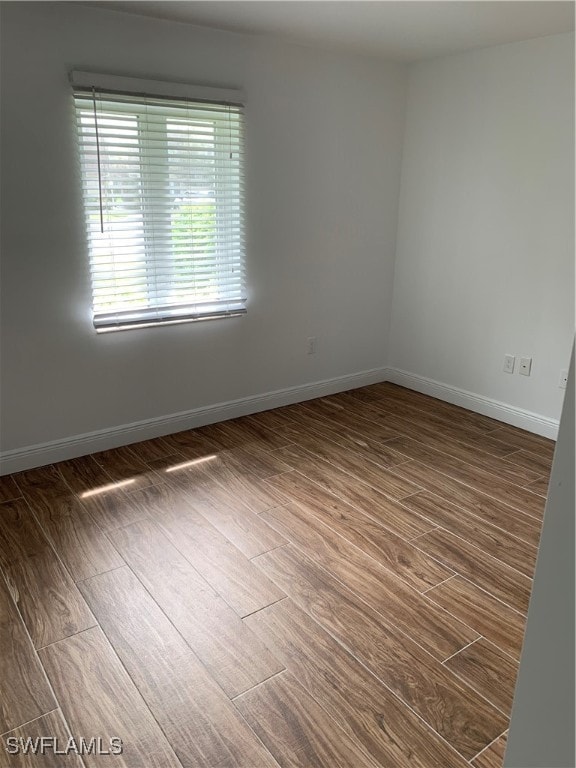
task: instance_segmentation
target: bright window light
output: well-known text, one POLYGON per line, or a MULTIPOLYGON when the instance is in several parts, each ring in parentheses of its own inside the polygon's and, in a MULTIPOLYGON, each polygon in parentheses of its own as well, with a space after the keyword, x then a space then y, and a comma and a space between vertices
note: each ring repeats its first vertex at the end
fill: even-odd
POLYGON ((84 492, 80 494, 80 498, 86 498, 120 488, 121 488, 134 483, 136 478, 131 478, 124 480, 120 481, 101 486, 91 490, 84 492))
POLYGON ((218 457, 215 455, 211 455, 204 457, 174 465, 165 469, 164 472, 171 472, 186 468, 209 461, 218 457))

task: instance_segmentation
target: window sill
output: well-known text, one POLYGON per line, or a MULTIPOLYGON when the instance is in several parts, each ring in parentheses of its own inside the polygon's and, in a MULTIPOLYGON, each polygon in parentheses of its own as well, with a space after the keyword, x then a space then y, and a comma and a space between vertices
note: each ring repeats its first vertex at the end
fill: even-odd
POLYGON ((187 317, 175 319, 157 320, 120 324, 115 325, 95 326, 95 330, 98 335, 103 334, 147 328, 178 325, 190 323, 219 320, 225 320, 233 318, 241 317, 247 314, 246 310, 240 310, 224 314, 206 315, 195 317, 187 317))

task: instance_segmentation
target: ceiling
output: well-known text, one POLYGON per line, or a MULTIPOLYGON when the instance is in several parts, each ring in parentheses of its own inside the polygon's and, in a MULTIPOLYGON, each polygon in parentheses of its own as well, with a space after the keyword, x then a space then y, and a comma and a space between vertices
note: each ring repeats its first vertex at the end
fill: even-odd
POLYGON ((368 0, 345 0, 338 2, 331 0, 251 0, 167 1, 109 0, 90 4, 116 11, 126 12, 232 31, 272 36, 282 40, 336 49, 407 62, 574 30, 574 2, 506 0, 368 0))

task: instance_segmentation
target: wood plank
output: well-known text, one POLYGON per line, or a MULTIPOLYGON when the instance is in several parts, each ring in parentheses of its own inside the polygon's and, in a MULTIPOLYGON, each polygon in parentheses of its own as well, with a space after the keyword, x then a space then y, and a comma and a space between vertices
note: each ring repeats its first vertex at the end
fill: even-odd
POLYGON ((381 382, 372 386, 373 390, 381 393, 381 397, 387 400, 393 399, 399 402, 405 402, 423 411, 444 414, 459 423, 463 423, 480 431, 490 431, 501 426, 501 422, 489 417, 414 390, 388 382, 381 382))
MULTIPOLYGON (((418 437, 414 438, 403 437, 397 439, 404 445, 423 447, 427 455, 445 454, 475 468, 484 470, 495 475, 499 478, 515 485, 522 486, 538 478, 543 473, 523 466, 513 464, 501 458, 480 452, 475 444, 467 445, 463 443, 444 441, 440 444, 436 442, 422 440, 418 437)), ((394 440, 390 440, 389 446, 400 445, 394 440)), ((421 456, 409 456, 421 460, 421 456)), ((459 466, 461 465, 451 462, 451 466, 459 466)))
POLYGON ((61 462, 57 465, 58 471, 70 488, 77 494, 93 491, 101 487, 112 483, 113 481, 109 474, 96 462, 92 456, 86 456, 78 458, 72 459, 61 462))
POLYGON ((22 497, 3 503, 0 507, 0 565, 5 568, 10 564, 18 560, 41 552, 48 547, 48 543, 37 523, 26 502, 22 497))
POLYGON ((382 382, 377 384, 349 391, 349 395, 371 405, 392 408, 400 412, 404 409, 409 413, 432 415, 439 419, 445 420, 479 433, 486 432, 499 426, 500 422, 426 395, 386 382, 382 382))
MULTIPOLYGON (((184 455, 178 457, 174 456, 148 463, 153 469, 163 471, 167 482, 158 487, 163 488, 167 485, 179 488, 184 491, 189 498, 195 496, 197 492, 210 492, 221 484, 208 470, 213 461, 218 461, 219 456, 215 454, 208 454, 201 457, 191 459, 184 455)), ((150 487, 145 490, 152 494, 150 487)))
POLYGON ((213 469, 208 466, 208 474, 231 494, 254 512, 258 514, 281 505, 287 501, 283 496, 269 487, 265 481, 247 472, 239 472, 224 464, 213 469))
MULTIPOLYGON (((270 450, 266 453, 249 443, 247 447, 222 450, 215 454, 208 454, 197 459, 190 460, 190 466, 186 467, 187 461, 186 457, 173 458, 173 466, 167 466, 163 471, 169 474, 181 465, 183 469, 188 469, 190 477, 196 473, 214 477, 228 472, 259 479, 265 479, 290 470, 290 466, 284 462, 270 450)), ((161 464, 158 460, 147 465, 156 468, 161 464)))
POLYGON ((506 728, 506 718, 466 685, 460 682, 429 654, 395 628, 386 626, 374 611, 312 561, 288 545, 260 556, 255 560, 284 590, 296 603, 350 650, 353 655, 468 760, 506 728))
POLYGON ((182 455, 183 460, 193 460, 220 453, 222 449, 219 443, 199 434, 199 430, 188 430, 164 436, 163 440, 171 450, 171 453, 182 455))
POLYGON ((312 409, 303 416, 296 419, 293 423, 294 442, 303 446, 331 461, 331 454, 324 455, 315 450, 315 447, 321 447, 324 442, 327 449, 338 450, 341 454, 343 449, 356 455, 386 468, 406 461, 405 457, 390 447, 387 442, 377 441, 359 431, 340 425, 336 427, 325 420, 316 419, 312 409), (339 449, 333 449, 333 444, 337 445, 339 449))
POLYGON ((338 465, 329 462, 300 446, 292 445, 276 451, 278 455, 292 467, 319 484, 329 489, 333 489, 339 494, 342 487, 346 489, 351 482, 350 477, 363 486, 368 485, 389 497, 396 500, 403 498, 421 489, 417 486, 393 474, 391 470, 386 470, 375 465, 370 466, 361 461, 357 463, 353 460, 346 462, 347 466, 343 467, 341 458, 338 459, 338 465))
MULTIPOLYGON (((63 712, 75 737, 97 735, 107 743, 116 736, 122 740, 123 752, 112 759, 118 768, 181 768, 181 764, 124 668, 100 629, 95 627, 40 650, 40 657, 61 704, 63 712)), ((103 759, 95 755, 85 755, 83 759, 87 767, 101 765, 103 759)))
POLYGON ((216 485, 207 492, 200 488, 195 489, 194 495, 187 496, 188 503, 217 529, 236 547, 246 556, 250 558, 286 543, 286 539, 261 519, 258 515, 236 499, 223 486, 216 485))
POLYGON ((130 444, 129 447, 139 460, 145 463, 162 458, 171 454, 172 450, 171 446, 161 437, 130 444))
POLYGON ((289 419, 292 423, 310 415, 310 409, 319 410, 325 409, 328 414, 334 413, 331 408, 325 408, 326 404, 335 405, 338 411, 344 413, 345 410, 338 401, 332 403, 339 395, 320 398, 314 398, 290 405, 279 408, 274 410, 274 414, 289 419))
MULTIPOLYGON (((212 447, 213 452, 219 456, 224 452, 242 448, 250 442, 250 438, 245 433, 238 425, 233 425, 229 419, 225 421, 217 422, 194 429, 193 433, 196 440, 199 444, 203 443, 208 447, 212 447)), ((258 442, 258 436, 253 434, 252 439, 258 442)), ((270 446, 266 449, 270 451, 270 446)), ((243 420, 239 418, 238 422, 243 420)))
POLYGON ((6 570, 6 581, 36 648, 40 648, 77 633, 95 625, 95 620, 71 578, 51 548, 11 564, 6 570))
MULTIPOLYGON (((457 429, 455 437, 445 434, 444 429, 439 429, 437 424, 431 425, 421 419, 419 414, 415 413, 412 418, 404 418, 396 414, 386 413, 385 418, 386 428, 397 433, 397 437, 408 437, 458 457, 463 452, 473 451, 472 455, 493 461, 495 456, 499 457, 508 456, 514 447, 502 442, 475 432, 471 435, 468 431, 463 434, 457 429), (488 454, 487 458, 482 454, 488 454)), ((362 404, 361 412, 366 420, 375 415, 362 404)), ((358 430, 350 430, 346 436, 351 438, 355 435, 365 434, 359 426, 358 430)), ((388 451, 392 450, 388 444, 392 435, 385 444, 388 451)), ((372 445, 378 442, 365 437, 372 445)), ((376 413, 377 418, 382 418, 382 413, 376 413)), ((341 432, 343 428, 340 424, 337 429, 341 432)), ((358 406, 357 402, 351 406, 358 406)), ((450 425, 454 431, 454 424, 450 425)), ((311 409, 309 416, 313 413, 311 409)))
MULTIPOLYGON (((169 475, 184 464, 189 464, 190 460, 180 453, 173 452, 165 456, 154 459, 150 459, 146 463, 149 468, 157 472, 163 472, 169 475)), ((157 487, 161 489, 165 487, 166 483, 162 483, 155 486, 146 486, 145 488, 133 490, 134 493, 153 491, 157 487)), ((168 483, 171 481, 167 478, 168 483)))
POLYGON ((392 441, 384 443, 373 449, 370 445, 362 448, 358 441, 341 439, 337 441, 329 439, 328 430, 324 433, 319 433, 309 430, 308 434, 302 434, 295 442, 317 456, 344 469, 352 474, 357 475, 362 466, 374 471, 373 467, 386 469, 405 462, 407 458, 399 452, 391 448, 392 441))
MULTIPOLYGON (((269 449, 265 450, 257 443, 248 443, 244 446, 221 452, 218 456, 218 460, 226 465, 227 464, 233 469, 242 472, 246 472, 257 478, 264 479, 271 477, 290 470, 289 466, 277 456, 274 452, 269 449)), ((217 466, 219 462, 215 462, 213 466, 217 466)))
POLYGON ((365 531, 367 536, 376 543, 383 534, 383 530, 391 532, 404 539, 411 539, 437 526, 417 515, 411 513, 408 509, 365 486, 366 494, 359 492, 354 496, 351 490, 347 495, 353 498, 356 506, 335 496, 326 488, 316 483, 296 470, 273 478, 268 481, 270 485, 283 493, 290 501, 306 504, 313 504, 315 508, 321 508, 328 514, 357 531, 365 531))
POLYGON ((442 529, 437 529, 423 535, 414 541, 414 544, 491 594, 525 615, 527 611, 532 587, 532 580, 502 563, 464 540, 442 529))
MULTIPOLYGON (((146 466, 146 462, 140 457, 135 447, 136 444, 128 444, 109 449, 91 454, 92 458, 101 466, 112 465, 118 465, 120 472, 124 465, 132 468, 136 467, 140 470, 145 470, 146 466)), ((165 456, 170 449, 166 444, 163 456, 165 456)), ((112 479, 116 478, 111 475, 112 479)))
POLYGON ((552 468, 552 459, 548 456, 538 454, 524 450, 518 450, 509 454, 505 458, 506 462, 525 467, 539 475, 548 477, 552 468))
POLYGON ((397 414, 385 413, 386 425, 391 429, 397 432, 399 436, 409 437, 449 453, 451 448, 458 450, 462 445, 475 448, 479 451, 501 458, 508 455, 513 450, 513 446, 484 434, 463 430, 452 424, 448 426, 428 423, 426 418, 422 419, 420 414, 413 414, 408 419, 397 414))
POLYGON ((378 763, 368 755, 358 743, 350 737, 345 739, 343 731, 293 677, 286 672, 235 699, 235 704, 282 768, 308 768, 326 766, 332 768, 378 768, 378 763))
POLYGON ((412 404, 396 402, 390 399, 382 399, 366 403, 360 403, 359 411, 365 419, 374 421, 393 431, 398 431, 399 421, 405 425, 408 422, 427 427, 456 440, 466 442, 473 441, 475 437, 481 438, 484 434, 494 438, 491 433, 471 427, 467 424, 457 421, 450 416, 436 412, 426 411, 415 408, 412 404))
POLYGON ((258 427, 264 427, 269 430, 274 431, 289 439, 292 430, 289 428, 290 422, 290 416, 293 406, 286 406, 259 412, 246 417, 251 423, 258 427))
POLYGON ((507 742, 507 732, 501 736, 476 758, 472 761, 471 765, 475 768, 502 768, 504 760, 507 742))
POLYGON ((527 489, 533 492, 538 494, 546 499, 548 494, 549 484, 549 477, 544 477, 526 486, 527 489))
MULTIPOLYGON (((339 469, 373 486, 384 491, 393 498, 400 498, 406 494, 404 487, 398 487, 397 479, 388 474, 386 467, 401 464, 408 459, 396 452, 396 458, 392 458, 392 451, 386 466, 376 461, 375 454, 368 450, 363 452, 357 449, 352 452, 338 444, 311 437, 302 437, 297 444, 309 454, 335 466, 339 469)), ((285 451, 297 450, 296 446, 291 446, 285 451)))
POLYGON ((78 507, 78 497, 62 480, 62 484, 47 485, 26 490, 24 496, 29 506, 35 513, 40 512, 50 516, 57 516, 69 514, 78 507))
POLYGON ((120 553, 214 678, 229 696, 235 696, 270 677, 283 669, 256 637, 242 622, 240 618, 172 545, 153 522, 143 520, 115 531, 111 536, 120 553))
POLYGON ((187 466, 186 462, 175 471, 171 472, 169 483, 178 485, 193 496, 201 497, 219 487, 224 489, 237 500, 257 514, 285 503, 286 499, 266 485, 265 481, 249 472, 240 470, 223 461, 219 461, 219 456, 214 454, 209 460, 187 466))
POLYGON ((173 446, 186 455, 196 452, 199 457, 206 453, 213 453, 219 456, 224 453, 239 450, 259 454, 268 453, 279 445, 283 445, 288 441, 275 435, 272 446, 267 436, 278 430, 271 429, 259 417, 252 422, 253 416, 245 416, 238 420, 236 425, 231 427, 232 422, 220 422, 170 436, 169 440, 173 446))
POLYGON ((191 493, 185 489, 185 484, 182 485, 171 482, 139 489, 130 494, 130 500, 134 504, 149 517, 156 520, 167 512, 183 513, 191 507, 191 493))
POLYGON ((18 613, 2 578, 0 578, 0 733, 4 733, 55 709, 57 705, 24 625, 18 613))
POLYGON ((201 515, 190 507, 184 512, 167 511, 155 520, 166 536, 179 551, 203 577, 240 616, 245 616, 283 598, 285 594, 274 585, 252 562, 201 515))
POLYGON ((230 701, 215 682, 156 603, 127 567, 83 581, 81 590, 108 638, 184 767, 245 765, 273 768, 276 764, 230 701))
POLYGON ((469 514, 467 510, 428 492, 420 492, 409 497, 402 502, 409 510, 421 515, 437 525, 460 537, 509 566, 532 578, 537 556, 537 548, 525 542, 481 519, 469 514))
POLYGON ((206 445, 212 445, 217 453, 242 446, 249 442, 249 438, 241 431, 223 426, 228 422, 216 422, 194 429, 193 432, 196 440, 206 441, 206 445))
POLYGON ((400 477, 419 483, 422 487, 468 511, 472 514, 500 528, 533 545, 538 546, 542 524, 540 520, 529 515, 462 483, 418 462, 413 461, 395 468, 394 472, 400 477))
POLYGON ((302 610, 289 599, 249 616, 245 621, 262 639, 275 655, 311 695, 316 697, 323 707, 342 729, 356 738, 379 765, 397 768, 429 768, 436 765, 445 768, 464 768, 468 764, 457 753, 394 695, 361 664, 302 610))
POLYGON ((12 476, 23 493, 30 490, 47 486, 53 486, 58 483, 64 488, 66 486, 58 470, 55 465, 47 465, 18 473, 12 476))
POLYGON ((16 499, 22 496, 22 492, 16 483, 13 475, 6 475, 4 476, 0 476, 0 503, 2 503, 16 499))
POLYGON ((466 682, 507 715, 511 713, 518 670, 518 664, 496 646, 482 637, 444 662, 445 666, 466 682))
POLYGON ((504 441, 516 447, 545 457, 552 461, 556 444, 555 441, 502 423, 497 429, 488 433, 491 436, 504 441))
POLYGON ((385 441, 398 436, 397 431, 387 426, 381 417, 378 421, 373 418, 373 410, 369 408, 363 409, 358 401, 348 401, 345 405, 335 398, 321 398, 306 402, 306 406, 317 416, 322 416, 333 429, 337 429, 341 426, 357 431, 377 441, 385 441))
POLYGON ((138 504, 137 499, 133 499, 131 495, 124 492, 122 488, 113 488, 88 497, 81 494, 80 499, 82 505, 99 527, 105 531, 111 531, 139 520, 146 516, 146 508, 138 504))
POLYGON ((478 634, 445 612, 436 610, 434 604, 403 583, 376 561, 310 517, 304 508, 289 505, 264 514, 290 538, 296 547, 378 613, 379 619, 387 626, 396 628, 414 640, 440 661, 477 638, 478 634))
MULTIPOLYGON (((285 446, 289 441, 286 437, 261 425, 247 417, 219 422, 210 426, 210 437, 216 436, 224 449, 239 447, 251 443, 256 443, 271 450, 285 446)), ((207 428, 200 428, 200 432, 208 432, 207 428)))
POLYGON ((463 446, 476 448, 482 455, 483 459, 486 453, 499 458, 513 452, 514 444, 505 441, 503 436, 494 437, 494 433, 477 432, 477 430, 456 422, 447 416, 418 410, 409 404, 400 404, 387 401, 381 401, 368 404, 360 402, 358 412, 365 421, 372 421, 401 436, 407 437, 447 452, 451 449, 463 446))
POLYGON ((326 396, 311 399, 301 402, 296 406, 289 406, 276 410, 275 413, 284 414, 291 418, 293 414, 300 415, 304 415, 312 409, 316 416, 325 418, 335 424, 339 422, 343 424, 348 423, 349 428, 353 428, 353 424, 346 417, 351 416, 356 422, 362 410, 363 403, 356 399, 350 396, 350 391, 345 391, 326 396))
MULTIPOLYGON (((292 418, 304 412, 304 409, 308 401, 303 401, 294 404, 262 412, 251 414, 242 418, 242 423, 257 430, 265 429, 267 434, 272 433, 279 435, 282 441, 282 447, 291 441, 290 434, 283 429, 280 419, 287 417, 292 418)), ((253 434, 254 439, 245 445, 248 447, 258 445, 260 449, 269 451, 273 447, 269 444, 266 444, 265 439, 258 438, 256 433, 253 434)))
POLYGON ((427 597, 464 622, 517 660, 520 658, 525 627, 525 617, 460 576, 457 576, 425 593, 427 597))
POLYGON ((54 549, 74 580, 77 581, 124 565, 124 561, 116 551, 110 541, 77 499, 72 498, 72 503, 67 502, 66 506, 55 505, 52 510, 41 507, 36 508, 32 501, 32 509, 44 532, 52 544, 54 549))
POLYGON ((3 735, 0 750, 0 768, 82 768, 83 764, 78 755, 74 751, 64 754, 67 747, 70 734, 59 710, 55 710, 3 735), (15 754, 8 753, 8 747, 13 748, 14 744, 19 751, 15 754), (49 739, 43 748, 40 741, 43 737, 49 739), (32 744, 32 749, 26 750, 26 744, 32 744), (10 743, 9 739, 16 740, 10 743))
POLYGON ((294 541, 293 536, 301 537, 305 543, 307 533, 315 533, 319 539, 318 545, 322 546, 323 541, 329 537, 331 542, 342 548, 341 537, 354 546, 346 548, 351 552, 360 552, 374 559, 380 567, 397 577, 417 591, 423 592, 452 575, 453 571, 427 556, 422 557, 422 553, 416 548, 391 532, 384 529, 352 509, 349 517, 336 515, 329 509, 325 508, 314 496, 260 515, 268 522, 290 540, 294 541))
POLYGON ((155 472, 147 466, 129 446, 125 446, 92 454, 93 458, 111 478, 112 482, 130 481, 130 490, 157 484, 165 481, 163 474, 155 472))
POLYGON ((434 450, 408 438, 398 438, 388 443, 409 458, 419 461, 459 481, 520 510, 542 519, 544 509, 544 505, 540 497, 514 484, 504 480, 492 472, 487 471, 477 463, 473 465, 434 450))
MULTIPOLYGON (((313 406, 314 401, 307 401, 298 405, 267 412, 267 416, 276 431, 285 436, 289 445, 302 434, 309 434, 314 428, 317 432, 328 431, 333 435, 337 434, 339 429, 348 433, 353 433, 350 429, 341 424, 336 428, 334 423, 326 417, 317 413, 313 406)), ((259 419, 264 414, 258 414, 259 419)))

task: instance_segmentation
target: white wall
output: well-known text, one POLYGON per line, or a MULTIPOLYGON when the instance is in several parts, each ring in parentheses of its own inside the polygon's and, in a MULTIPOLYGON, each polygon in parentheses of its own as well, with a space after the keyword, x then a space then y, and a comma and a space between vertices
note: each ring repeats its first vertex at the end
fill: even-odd
POLYGON ((515 692, 504 764, 505 768, 564 768, 575 765, 575 751, 574 726, 576 715, 574 682, 575 678, 575 519, 574 515, 576 488, 574 480, 575 462, 575 402, 574 353, 573 347, 569 375, 569 384, 563 406, 541 535, 519 671, 515 692))
POLYGON ((224 33, 72 4, 2 3, 2 410, 1 439, 5 451, 289 387, 378 368, 386 365, 404 113, 406 68, 361 58, 268 42, 262 38, 224 33), (73 117, 67 71, 76 68, 227 87, 243 87, 247 94, 247 179, 249 310, 246 318, 96 335, 91 326, 87 258, 74 147, 73 117), (306 355, 306 338, 318 337, 317 355, 306 355))
POLYGON ((390 366, 554 419, 559 418, 564 391, 558 388, 560 370, 567 369, 574 330, 574 98, 574 35, 565 34, 496 47, 421 63, 411 67, 404 148, 390 352, 390 366), (534 357, 531 377, 502 373, 503 358, 506 353, 534 357))
POLYGON ((273 42, 261 37, 232 34, 67 3, 2 3, 2 54, 1 405, 0 440, 5 452, 289 388, 374 370, 385 375, 387 365, 557 420, 564 392, 557 387, 560 368, 567 368, 573 329, 573 35, 560 35, 424 62, 411 68, 406 112, 407 67, 273 42), (90 323, 90 293, 68 71, 74 68, 245 89, 248 97, 247 180, 249 312, 246 318, 96 335, 90 323), (501 370, 504 353, 534 357, 532 377, 506 376, 501 370), (318 354, 306 355, 306 338, 318 337, 318 354))

